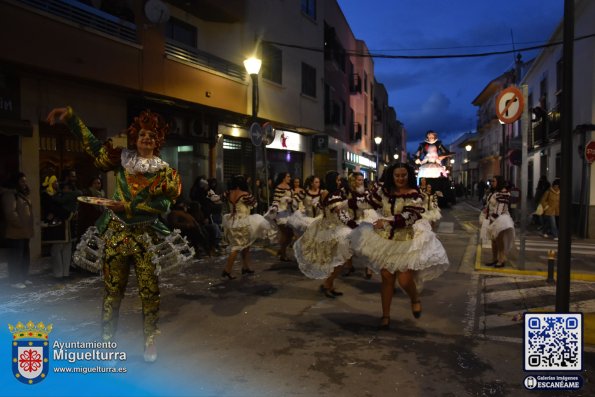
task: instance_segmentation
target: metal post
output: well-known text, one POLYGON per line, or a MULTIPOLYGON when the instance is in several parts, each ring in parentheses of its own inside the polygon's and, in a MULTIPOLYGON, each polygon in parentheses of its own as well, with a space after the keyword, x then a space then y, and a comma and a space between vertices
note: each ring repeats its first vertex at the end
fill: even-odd
POLYGON ((257 117, 259 108, 258 78, 258 74, 251 74, 252 83, 252 116, 255 122, 257 117))
POLYGON ((548 273, 546 281, 548 283, 553 283, 555 282, 554 277, 554 269, 556 257, 556 252, 553 250, 548 250, 547 257, 548 255, 548 273))
MULTIPOLYGON (((520 195, 519 199, 520 209, 520 234, 519 238, 520 242, 519 268, 524 271, 525 267, 525 247, 526 225, 528 213, 527 208, 528 204, 527 200, 528 186, 528 172, 527 149, 528 145, 529 119, 529 113, 528 106, 525 106, 521 116, 521 160, 520 195)), ((526 85, 521 86, 525 104, 528 104, 528 86, 526 85)))
POLYGON ((572 140, 573 108, 572 104, 573 96, 573 66, 574 44, 574 0, 564 0, 563 40, 563 83, 561 115, 561 147, 560 204, 558 254, 558 274, 556 288, 556 312, 566 314, 569 310, 570 286, 571 227, 572 211, 572 140))

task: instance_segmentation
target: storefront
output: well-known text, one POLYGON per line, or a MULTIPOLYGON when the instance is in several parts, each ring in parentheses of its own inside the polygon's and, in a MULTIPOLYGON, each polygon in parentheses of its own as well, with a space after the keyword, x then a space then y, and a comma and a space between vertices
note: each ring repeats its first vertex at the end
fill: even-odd
POLYGON ((348 173, 355 172, 361 172, 366 180, 376 180, 376 162, 372 160, 365 156, 356 154, 347 150, 343 150, 343 161, 348 173))
POLYGON ((279 129, 275 131, 275 138, 271 144, 267 145, 267 158, 269 169, 269 177, 275 179, 278 174, 287 172, 291 174, 292 178, 296 177, 303 181, 311 173, 310 140, 300 134, 293 132, 279 129))

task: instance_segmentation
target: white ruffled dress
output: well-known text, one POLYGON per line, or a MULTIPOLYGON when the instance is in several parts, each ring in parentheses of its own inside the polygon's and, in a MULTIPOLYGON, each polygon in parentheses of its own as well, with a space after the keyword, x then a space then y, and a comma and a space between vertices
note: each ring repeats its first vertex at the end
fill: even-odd
POLYGON ((247 193, 238 198, 236 203, 229 202, 231 210, 231 212, 224 215, 222 221, 222 226, 231 251, 239 251, 250 246, 258 239, 274 239, 274 234, 271 225, 262 215, 256 214, 250 214, 251 209, 257 206, 257 201, 251 194, 247 193))
MULTIPOLYGON (((501 191, 489 193, 486 201, 487 205, 487 214, 482 211, 482 220, 480 235, 482 241, 488 241, 495 240, 501 232, 507 229, 512 229, 513 236, 512 241, 514 243, 514 222, 511 217, 509 211, 510 193, 505 190, 501 191)), ((508 247, 504 247, 505 253, 511 250, 512 246, 508 247)))
POLYGON ((321 216, 322 212, 320 204, 321 192, 315 194, 305 191, 299 210, 293 212, 293 214, 287 218, 287 225, 292 228, 294 232, 297 236, 301 236, 309 225, 314 221, 317 216, 321 216))
POLYGON ((290 188, 285 189, 278 186, 275 188, 272 205, 264 216, 268 219, 275 222, 279 226, 286 226, 289 218, 293 214, 294 210, 298 208, 299 204, 299 199, 290 188))
POLYGON ((424 196, 418 192, 405 195, 389 196, 380 189, 370 193, 368 206, 379 209, 375 211, 365 211, 365 218, 351 234, 351 243, 354 251, 369 261, 367 266, 378 274, 383 268, 392 273, 411 270, 415 272, 415 280, 417 288, 421 291, 424 282, 440 276, 449 267, 449 261, 443 246, 434 233, 428 220, 422 217, 418 219, 408 211, 404 211, 404 207, 412 207, 415 212, 423 214, 424 210, 424 196), (383 229, 375 229, 372 224, 378 217, 390 221, 383 229))
POLYGON ((303 274, 312 279, 325 279, 332 273, 335 267, 343 265, 353 254, 349 238, 353 229, 345 224, 351 222, 350 217, 342 207, 345 203, 346 196, 340 192, 328 195, 322 202, 322 216, 316 217, 306 229, 304 233, 294 244, 294 251, 295 257, 303 274))

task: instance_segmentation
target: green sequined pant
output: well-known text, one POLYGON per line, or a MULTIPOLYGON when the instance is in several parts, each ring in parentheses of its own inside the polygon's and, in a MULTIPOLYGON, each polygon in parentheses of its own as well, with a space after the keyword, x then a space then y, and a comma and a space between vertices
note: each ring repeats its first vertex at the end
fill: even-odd
POLYGON ((147 251, 143 243, 143 237, 138 233, 124 233, 120 232, 114 235, 106 242, 106 255, 103 270, 105 293, 103 303, 102 323, 104 340, 112 340, 117 328, 120 305, 125 293, 132 264, 134 264, 142 307, 145 343, 150 342, 159 332, 157 326, 159 315, 160 295, 157 275, 155 273, 155 265, 152 261, 153 254, 147 251))

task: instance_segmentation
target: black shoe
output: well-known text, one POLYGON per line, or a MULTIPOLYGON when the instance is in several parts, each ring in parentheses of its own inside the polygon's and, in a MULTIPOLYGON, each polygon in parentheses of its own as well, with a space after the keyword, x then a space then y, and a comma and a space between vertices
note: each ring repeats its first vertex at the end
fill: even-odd
POLYGON ((347 272, 342 276, 347 277, 354 273, 354 269, 352 266, 351 268, 347 270, 347 272))
POLYGON ((221 275, 221 277, 226 277, 230 280, 232 280, 236 278, 237 277, 232 276, 231 274, 224 270, 221 275))
POLYGON ((492 261, 494 262, 487 263, 484 265, 488 267, 495 266, 498 262, 496 261, 492 261))
POLYGON ((241 273, 242 275, 249 274, 254 274, 255 272, 255 271, 248 268, 243 268, 241 269, 241 273))
POLYGON ((327 297, 333 299, 335 299, 335 295, 332 292, 332 291, 326 288, 322 285, 319 287, 319 291, 325 295, 327 297))
POLYGON ((421 316, 422 311, 421 308, 421 300, 411 301, 411 308, 413 316, 417 319, 419 319, 421 316), (417 311, 413 309, 413 305, 415 305, 418 304, 420 305, 420 310, 417 311))
POLYGON ((341 292, 334 289, 331 289, 330 292, 333 296, 342 296, 345 295, 341 292))
POLYGON ((378 330, 389 330, 390 328, 390 317, 384 316, 380 318, 382 319, 381 320, 379 327, 378 325, 378 330))
POLYGON ((367 268, 365 270, 365 279, 371 279, 373 274, 372 271, 367 268))
POLYGON ((495 266, 493 267, 498 268, 503 268, 505 265, 504 261, 503 263, 499 263, 499 262, 493 265, 495 266))
POLYGON ((279 259, 282 262, 291 262, 293 261, 285 256, 280 256, 279 259))

